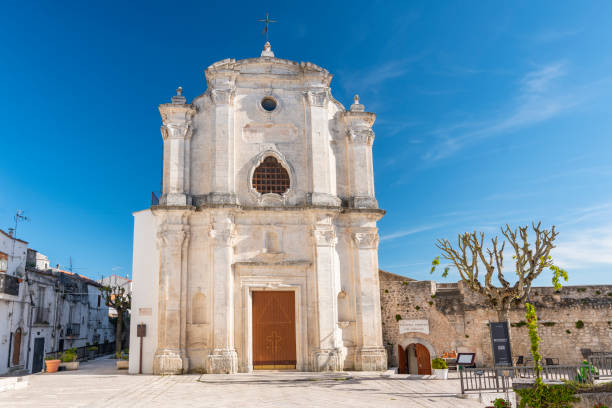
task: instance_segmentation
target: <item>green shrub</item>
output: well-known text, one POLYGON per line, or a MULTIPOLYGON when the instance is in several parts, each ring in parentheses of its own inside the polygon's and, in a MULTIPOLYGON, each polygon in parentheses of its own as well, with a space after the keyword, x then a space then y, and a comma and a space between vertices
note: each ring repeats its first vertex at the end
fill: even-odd
POLYGON ((575 325, 575 326, 577 329, 581 329, 584 328, 584 322, 582 320, 578 320, 575 325))
POLYGON ((578 288, 577 291, 581 292, 585 292, 586 290, 586 288, 578 288))
POLYGON ((553 322, 544 322, 543 325, 547 327, 551 327, 555 325, 557 323, 553 322))
POLYGON ((69 362, 73 362, 77 360, 77 353, 71 349, 69 349, 62 353, 61 358, 60 356, 61 361, 65 363, 69 362))
POLYGON ((48 355, 46 357, 45 355, 45 360, 49 361, 50 360, 57 360, 58 358, 54 356, 48 355))
POLYGON ((432 368, 435 369, 447 369, 448 367, 448 366, 445 360, 441 358, 436 358, 432 360, 432 368))
POLYGON ((396 321, 398 321, 402 319, 401 315, 400 314, 396 314, 395 317, 396 321))
POLYGON ((527 326, 527 322, 524 320, 522 320, 516 323, 511 323, 511 326, 514 327, 522 327, 527 326))
POLYGON ((569 408, 573 407, 573 402, 576 402, 580 399, 575 396, 575 388, 567 384, 559 385, 547 385, 542 383, 538 386, 531 388, 518 390, 514 391, 522 398, 517 408, 569 408))
POLYGON ((571 334, 571 330, 567 329, 566 332, 567 334, 571 334))
POLYGON ((498 398, 493 401, 492 400, 493 406, 495 408, 504 408, 511 407, 511 402, 506 400, 502 398, 498 398))
POLYGON ((86 349, 89 351, 98 351, 98 347, 96 346, 91 346, 86 349))
POLYGON ((431 307, 434 303, 433 301, 428 301, 428 303, 431 307))
POLYGON ((416 305, 418 306, 415 306, 416 311, 417 310, 420 310, 420 306, 416 305))

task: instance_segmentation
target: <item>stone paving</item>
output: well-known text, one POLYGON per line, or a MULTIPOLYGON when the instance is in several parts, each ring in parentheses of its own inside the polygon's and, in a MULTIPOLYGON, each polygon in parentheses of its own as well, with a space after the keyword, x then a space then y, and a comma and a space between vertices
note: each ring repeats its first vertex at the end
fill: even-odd
POLYGON ((460 387, 458 379, 440 380, 415 378, 404 375, 383 376, 379 373, 360 373, 356 372, 331 374, 286 372, 259 372, 255 374, 159 376, 131 375, 115 369, 115 360, 98 360, 91 362, 82 363, 78 371, 29 375, 29 388, 0 393, 0 407, 148 407, 230 407, 234 408, 251 407, 404 407, 476 408, 485 406, 476 400, 457 398, 460 387))

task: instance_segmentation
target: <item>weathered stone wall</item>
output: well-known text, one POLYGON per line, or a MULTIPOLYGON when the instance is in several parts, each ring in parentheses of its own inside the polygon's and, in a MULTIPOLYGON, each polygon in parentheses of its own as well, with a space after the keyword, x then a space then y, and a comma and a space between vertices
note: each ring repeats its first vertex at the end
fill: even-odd
MULTIPOLYGON (((380 278, 383 339, 389 355, 389 366, 397 366, 397 344, 406 347, 409 343, 419 342, 427 346, 433 358, 446 351, 475 352, 477 365, 491 365, 493 361, 488 323, 497 321, 497 313, 486 305, 485 299, 459 284, 442 284, 431 281, 415 281, 405 277, 381 271, 380 278), (399 333, 399 320, 428 319, 430 333, 399 333)), ((539 320, 542 356, 558 358, 561 364, 575 364, 583 359, 583 350, 588 349, 595 351, 612 351, 612 285, 598 286, 566 286, 558 293, 551 287, 533 287, 530 301, 535 305, 539 320)), ((530 356, 529 343, 523 308, 516 308, 510 312, 512 348, 514 358, 520 355, 530 356)))

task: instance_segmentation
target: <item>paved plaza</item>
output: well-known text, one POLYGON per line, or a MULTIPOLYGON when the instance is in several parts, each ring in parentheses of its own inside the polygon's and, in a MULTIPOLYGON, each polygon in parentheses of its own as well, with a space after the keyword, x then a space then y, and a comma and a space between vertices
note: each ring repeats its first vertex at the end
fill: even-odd
POLYGON ((404 407, 476 408, 485 406, 476 400, 457 398, 460 387, 458 379, 440 380, 414 379, 404 375, 383 376, 379 373, 336 373, 332 374, 285 372, 259 372, 255 374, 159 376, 131 375, 115 369, 115 360, 106 359, 82 363, 79 371, 30 375, 28 389, 0 392, 0 407, 148 407, 230 407, 234 408, 249 407, 404 407))

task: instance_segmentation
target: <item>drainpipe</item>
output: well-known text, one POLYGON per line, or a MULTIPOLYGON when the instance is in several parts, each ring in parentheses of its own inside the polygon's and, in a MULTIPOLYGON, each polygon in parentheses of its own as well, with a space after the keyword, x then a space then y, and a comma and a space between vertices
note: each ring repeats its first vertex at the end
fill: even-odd
POLYGON ((31 346, 32 324, 32 315, 33 309, 35 305, 32 298, 31 293, 29 290, 29 283, 28 286, 28 294, 30 298, 29 323, 28 321, 28 340, 27 345, 28 343, 26 362, 25 369, 28 370, 30 353, 31 346))

